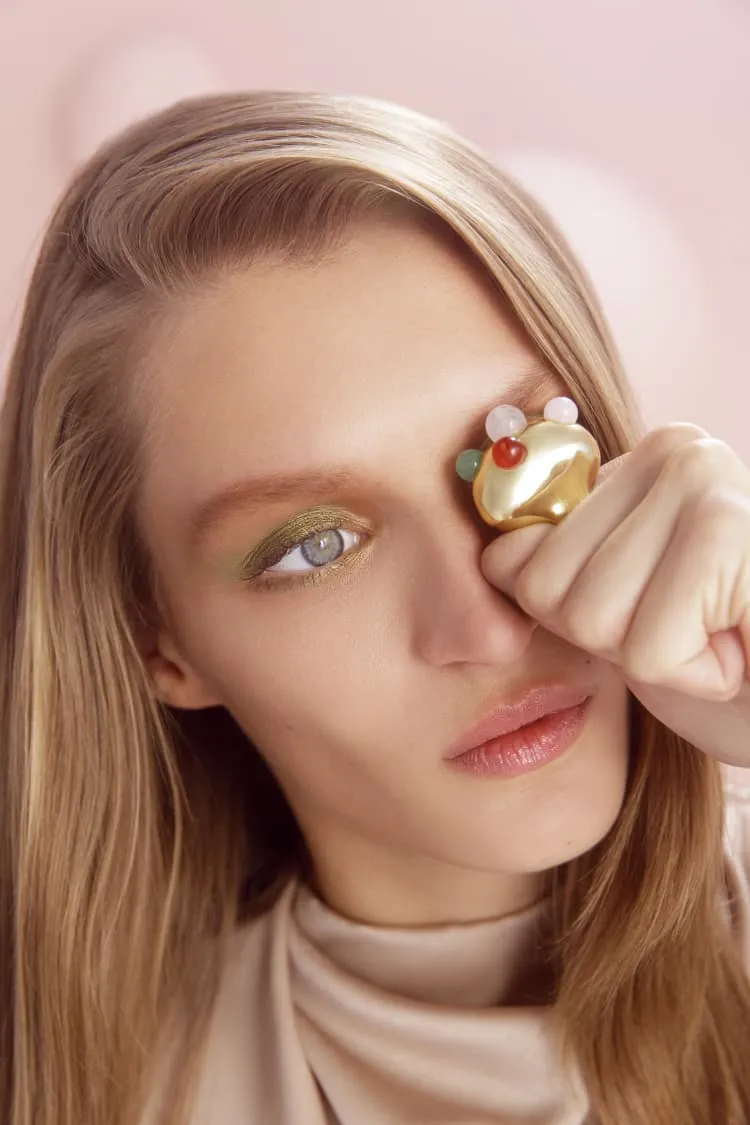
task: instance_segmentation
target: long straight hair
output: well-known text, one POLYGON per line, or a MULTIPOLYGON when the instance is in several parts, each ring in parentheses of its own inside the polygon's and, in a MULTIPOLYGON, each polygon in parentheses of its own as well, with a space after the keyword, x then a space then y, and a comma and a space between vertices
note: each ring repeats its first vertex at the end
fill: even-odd
MULTIPOLYGON (((138 1125, 165 1027, 170 1029, 170 1122, 188 1121, 189 1094, 213 1005, 228 935, 243 919, 266 909, 305 858, 304 843, 278 787, 254 749, 221 708, 181 715, 155 702, 143 664, 138 638, 159 620, 160 598, 136 518, 143 437, 136 406, 139 381, 148 378, 149 341, 182 298, 269 254, 288 262, 323 250, 363 213, 411 209, 475 256, 545 362, 568 386, 609 459, 634 442, 634 411, 608 331, 586 278, 548 216, 484 156, 441 123, 372 99, 261 91, 187 100, 134 126, 105 145, 76 175, 53 214, 30 283, 0 419, 0 851, 0 1120, 8 1125, 138 1125)), ((630 774, 624 804, 613 830, 591 852, 555 872, 556 1021, 562 1056, 579 1069, 601 1125, 737 1125, 750 1119, 750 989, 721 906, 726 900, 721 783, 717 766, 633 704, 630 774)))

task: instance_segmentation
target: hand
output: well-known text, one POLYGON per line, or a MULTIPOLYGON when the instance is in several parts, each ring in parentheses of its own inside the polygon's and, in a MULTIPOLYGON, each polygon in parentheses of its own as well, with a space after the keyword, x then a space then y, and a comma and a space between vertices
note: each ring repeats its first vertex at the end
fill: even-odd
POLYGON ((537 525, 497 537, 482 554, 483 575, 543 626, 580 648, 619 666, 632 693, 659 719, 698 746, 732 764, 750 766, 750 471, 730 448, 692 425, 674 424, 651 431, 632 452, 604 467, 593 493, 559 525, 537 525))

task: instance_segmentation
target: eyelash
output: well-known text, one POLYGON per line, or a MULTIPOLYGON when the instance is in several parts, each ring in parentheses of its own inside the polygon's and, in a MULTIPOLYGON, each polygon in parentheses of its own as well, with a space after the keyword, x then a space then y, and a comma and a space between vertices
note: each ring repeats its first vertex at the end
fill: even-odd
POLYGON ((307 530, 303 536, 290 539, 288 543, 278 545, 283 549, 274 553, 274 557, 266 562, 262 569, 242 576, 243 580, 257 589, 267 591, 315 585, 327 580, 340 571, 356 562, 370 536, 361 528, 353 529, 329 523, 307 530), (334 531, 347 536, 353 536, 356 541, 353 545, 346 546, 337 559, 317 567, 309 563, 311 569, 301 571, 273 572, 272 567, 276 566, 313 537, 334 531))

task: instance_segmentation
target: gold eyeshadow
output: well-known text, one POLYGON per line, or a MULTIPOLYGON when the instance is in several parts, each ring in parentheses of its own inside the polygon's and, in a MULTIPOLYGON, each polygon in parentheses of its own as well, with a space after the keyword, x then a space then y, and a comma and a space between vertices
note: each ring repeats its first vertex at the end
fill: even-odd
POLYGON ((322 580, 351 562, 353 556, 358 554, 359 548, 351 548, 331 563, 309 571, 280 573, 276 575, 264 575, 265 571, 276 564, 288 553, 312 535, 335 529, 341 529, 364 535, 371 533, 371 524, 340 508, 318 507, 294 517, 268 534, 264 539, 243 556, 232 569, 240 580, 269 588, 294 584, 308 585, 322 580))

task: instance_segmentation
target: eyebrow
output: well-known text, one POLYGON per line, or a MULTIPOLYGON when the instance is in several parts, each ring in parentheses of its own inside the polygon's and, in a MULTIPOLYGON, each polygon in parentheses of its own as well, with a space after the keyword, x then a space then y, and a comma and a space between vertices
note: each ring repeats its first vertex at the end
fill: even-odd
POLYGON ((328 498, 334 493, 356 488, 364 483, 363 478, 347 467, 329 470, 308 470, 287 474, 274 474, 262 477, 250 478, 233 484, 200 506, 192 516, 189 526, 189 537, 192 544, 198 543, 216 526, 235 512, 249 513, 270 505, 303 495, 310 501, 328 498))
MULTIPOLYGON (((200 505, 189 519, 188 536, 191 545, 196 546, 219 524, 236 512, 251 513, 270 505, 305 496, 306 501, 329 500, 332 494, 358 490, 367 486, 367 479, 350 467, 340 467, 327 470, 303 470, 292 473, 277 473, 249 478, 234 483, 200 505)), ((522 407, 556 379, 555 372, 538 365, 518 377, 508 389, 508 398, 522 407)))

